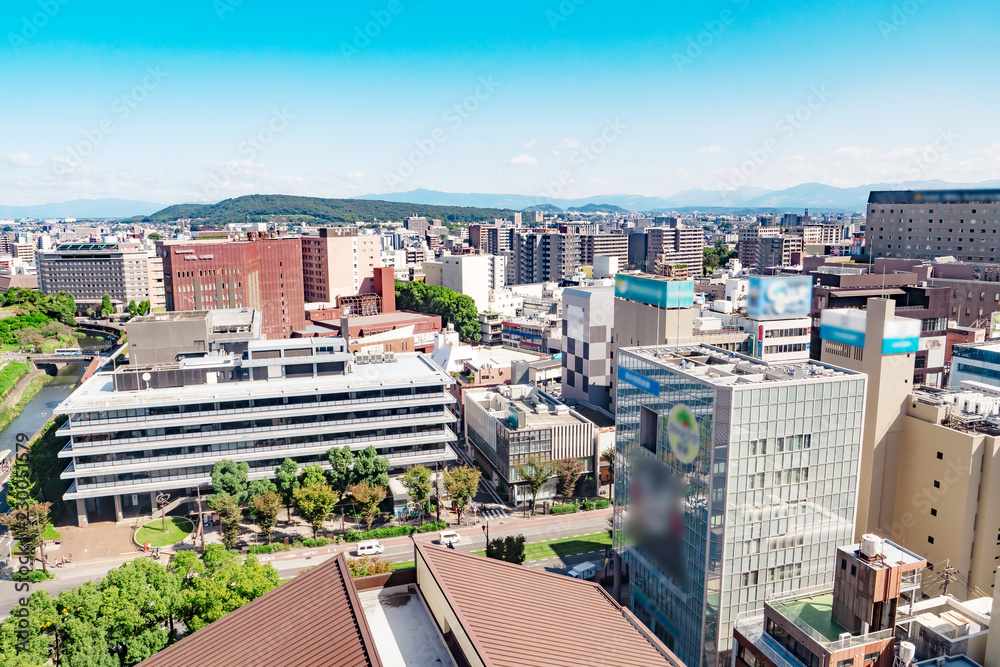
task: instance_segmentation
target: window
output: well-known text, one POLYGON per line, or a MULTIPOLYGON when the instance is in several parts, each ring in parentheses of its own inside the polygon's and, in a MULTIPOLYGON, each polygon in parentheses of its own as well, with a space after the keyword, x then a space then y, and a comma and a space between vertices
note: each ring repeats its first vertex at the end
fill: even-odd
POLYGON ((873 653, 865 654, 864 661, 867 664, 876 661, 880 658, 881 652, 874 652, 873 653))
POLYGON ((934 488, 940 488, 940 481, 936 480, 934 480, 933 484, 934 488))
POLYGON ((938 451, 936 455, 938 460, 943 460, 943 453, 938 451))
POLYGON ((931 514, 931 516, 937 516, 937 512, 936 508, 931 508, 930 512, 931 514))
POLYGON ((933 536, 928 536, 928 543, 930 544, 934 544, 934 540, 933 536))
POLYGON ((657 431, 658 422, 657 413, 645 406, 642 406, 640 414, 640 446, 653 453, 656 453, 657 431))
POLYGON ((857 570, 856 565, 852 564, 851 569, 851 576, 856 576, 857 572, 857 570))
POLYGON ((837 663, 837 667, 849 667, 853 666, 854 661, 853 657, 848 659, 842 660, 837 663))

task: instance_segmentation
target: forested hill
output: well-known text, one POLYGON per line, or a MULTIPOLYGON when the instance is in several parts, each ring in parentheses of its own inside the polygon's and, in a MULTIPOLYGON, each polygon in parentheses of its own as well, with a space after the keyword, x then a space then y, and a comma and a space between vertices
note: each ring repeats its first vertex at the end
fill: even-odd
POLYGON ((264 221, 277 216, 311 218, 319 222, 348 223, 378 220, 401 220, 411 216, 425 216, 430 219, 436 218, 449 223, 466 223, 508 216, 511 211, 504 209, 430 205, 391 202, 374 200, 334 199, 281 195, 248 195, 222 201, 215 204, 184 204, 170 206, 147 217, 140 217, 133 220, 157 223, 165 223, 184 218, 200 219, 203 225, 264 221))

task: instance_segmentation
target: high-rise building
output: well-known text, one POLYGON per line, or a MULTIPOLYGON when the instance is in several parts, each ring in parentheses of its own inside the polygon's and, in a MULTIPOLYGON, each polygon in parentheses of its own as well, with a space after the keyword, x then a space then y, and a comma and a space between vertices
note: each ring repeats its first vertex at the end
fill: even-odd
POLYGON ((63 499, 76 502, 79 524, 86 525, 89 513, 113 514, 117 519, 149 513, 158 493, 169 493, 171 500, 194 501, 197 489, 210 486, 212 465, 223 459, 248 463, 250 480, 269 478, 287 456, 302 465, 329 466, 326 452, 333 447, 374 448, 397 470, 417 464, 432 465, 456 458, 447 443, 456 440, 448 405, 454 401, 447 389, 455 381, 423 354, 351 354, 342 338, 314 338, 283 340, 250 340, 242 353, 187 354, 175 363, 143 367, 127 366, 92 376, 54 410, 69 417, 58 433, 69 440, 58 456, 72 461, 60 476, 71 483, 63 499))
POLYGON ((618 257, 619 266, 624 267, 628 261, 628 236, 621 234, 587 234, 581 236, 581 242, 580 246, 581 254, 580 261, 581 265, 593 266, 596 257, 618 257))
POLYGON ((73 295, 79 309, 94 308, 99 311, 104 294, 108 295, 119 313, 131 302, 149 301, 152 308, 163 308, 166 304, 162 261, 157 257, 149 257, 147 252, 141 245, 120 243, 74 243, 62 243, 48 251, 38 251, 38 288, 48 295, 63 291, 73 295))
POLYGON ((294 331, 305 328, 304 294, 301 239, 251 233, 247 240, 215 239, 158 242, 157 247, 162 259, 168 310, 205 310, 250 307, 263 312, 263 333, 269 338, 289 338, 294 331))
POLYGON ((756 245, 757 251, 755 266, 758 273, 762 273, 767 269, 773 267, 784 267, 794 265, 793 253, 803 253, 803 236, 785 234, 778 236, 759 238, 756 245))
POLYGON ((689 227, 675 220, 670 226, 651 227, 646 230, 647 239, 646 261, 645 272, 660 275, 666 275, 664 271, 668 268, 678 266, 686 267, 689 276, 698 276, 702 275, 704 242, 704 231, 699 228, 689 227))
POLYGON ((354 227, 319 228, 319 236, 301 236, 303 275, 303 288, 305 301, 317 303, 335 303, 338 296, 349 296, 374 292, 374 269, 382 266, 381 259, 380 238, 373 235, 360 235, 354 227))
POLYGON ((426 283, 442 286, 474 299, 478 312, 488 311, 491 292, 498 290, 504 286, 506 278, 506 257, 497 255, 456 255, 441 257, 439 261, 431 262, 423 262, 426 283))
POLYGON ((855 538, 867 533, 887 534, 893 521, 903 430, 904 407, 911 392, 915 358, 920 338, 920 321, 895 316, 895 303, 892 299, 869 298, 866 310, 823 310, 821 316, 821 361, 864 373, 869 379, 868 393, 864 398, 865 420, 859 479, 855 538))
POLYGON ((757 267, 758 247, 762 239, 777 237, 782 234, 782 229, 777 226, 754 226, 739 228, 737 247, 739 261, 745 267, 757 267))
POLYGON ((568 276, 575 274, 580 265, 580 236, 572 234, 562 234, 555 232, 531 232, 515 234, 516 284, 548 282, 559 282, 568 276))
POLYGON ((608 412, 611 408, 611 367, 610 350, 614 321, 614 287, 590 287, 586 288, 567 288, 562 293, 563 335, 562 376, 562 395, 608 412))
POLYGON ((423 237, 427 232, 431 225, 425 216, 411 216, 406 219, 404 223, 405 228, 420 237, 423 237))
POLYGON ((614 541, 617 571, 621 559, 629 566, 632 611, 688 665, 695 667, 718 667, 726 663, 737 614, 760 609, 766 595, 831 583, 837 547, 852 540, 866 383, 864 374, 813 361, 771 365, 706 345, 619 349, 616 422, 614 541))
POLYGON ((1000 225, 1000 190, 971 190, 895 191, 871 191, 868 201, 865 238, 867 246, 873 257, 932 259, 941 256, 951 256, 961 261, 1000 262, 1000 243, 996 240, 1000 225))

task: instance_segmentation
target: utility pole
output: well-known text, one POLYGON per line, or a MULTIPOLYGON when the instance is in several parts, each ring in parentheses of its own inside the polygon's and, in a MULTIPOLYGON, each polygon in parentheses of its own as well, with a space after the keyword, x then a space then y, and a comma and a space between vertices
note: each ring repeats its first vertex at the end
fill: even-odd
POLYGON ((197 487, 198 505, 198 521, 199 523, 198 528, 201 545, 201 550, 203 554, 205 550, 204 534, 203 525, 204 527, 202 512, 202 508, 200 490, 200 486, 197 487))
POLYGON ((441 503, 442 501, 440 489, 440 461, 435 461, 435 485, 437 494, 436 511, 437 516, 436 520, 439 524, 441 520, 440 513, 441 503))
MULTIPOLYGON (((44 547, 44 539, 40 539, 39 549, 42 562, 42 568, 44 573, 48 573, 44 547)), ((40 538, 46 527, 41 525, 40 518, 38 511, 38 502, 34 503, 35 517, 36 522, 39 526, 40 532, 40 538)))
POLYGON ((958 571, 950 565, 950 559, 948 559, 942 572, 941 576, 943 580, 943 595, 947 595, 949 583, 952 581, 957 580, 958 576, 958 571))

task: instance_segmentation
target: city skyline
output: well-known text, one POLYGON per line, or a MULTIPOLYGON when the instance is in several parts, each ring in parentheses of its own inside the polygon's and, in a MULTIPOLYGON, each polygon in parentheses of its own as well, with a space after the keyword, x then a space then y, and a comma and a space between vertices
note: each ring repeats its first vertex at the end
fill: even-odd
POLYGON ((775 190, 813 181, 840 187, 931 180, 972 183, 993 178, 1000 163, 1000 142, 987 114, 998 96, 975 65, 998 55, 988 32, 1000 9, 986 2, 950 3, 903 2, 760 6, 748 0, 733 0, 680 8, 635 3, 626 7, 571 0, 504 8, 503 14, 457 5, 426 8, 395 0, 348 8, 319 6, 275 14, 239 0, 218 0, 180 9, 107 5, 99 14, 62 0, 11 3, 4 10, 1 46, 10 65, 2 78, 9 132, 0 155, 0 203, 12 206, 106 197, 173 203, 213 201, 254 192, 342 198, 427 188, 453 192, 514 192, 537 197, 576 198, 618 193, 663 197, 687 190, 775 190), (962 39, 934 49, 960 28, 962 39))

